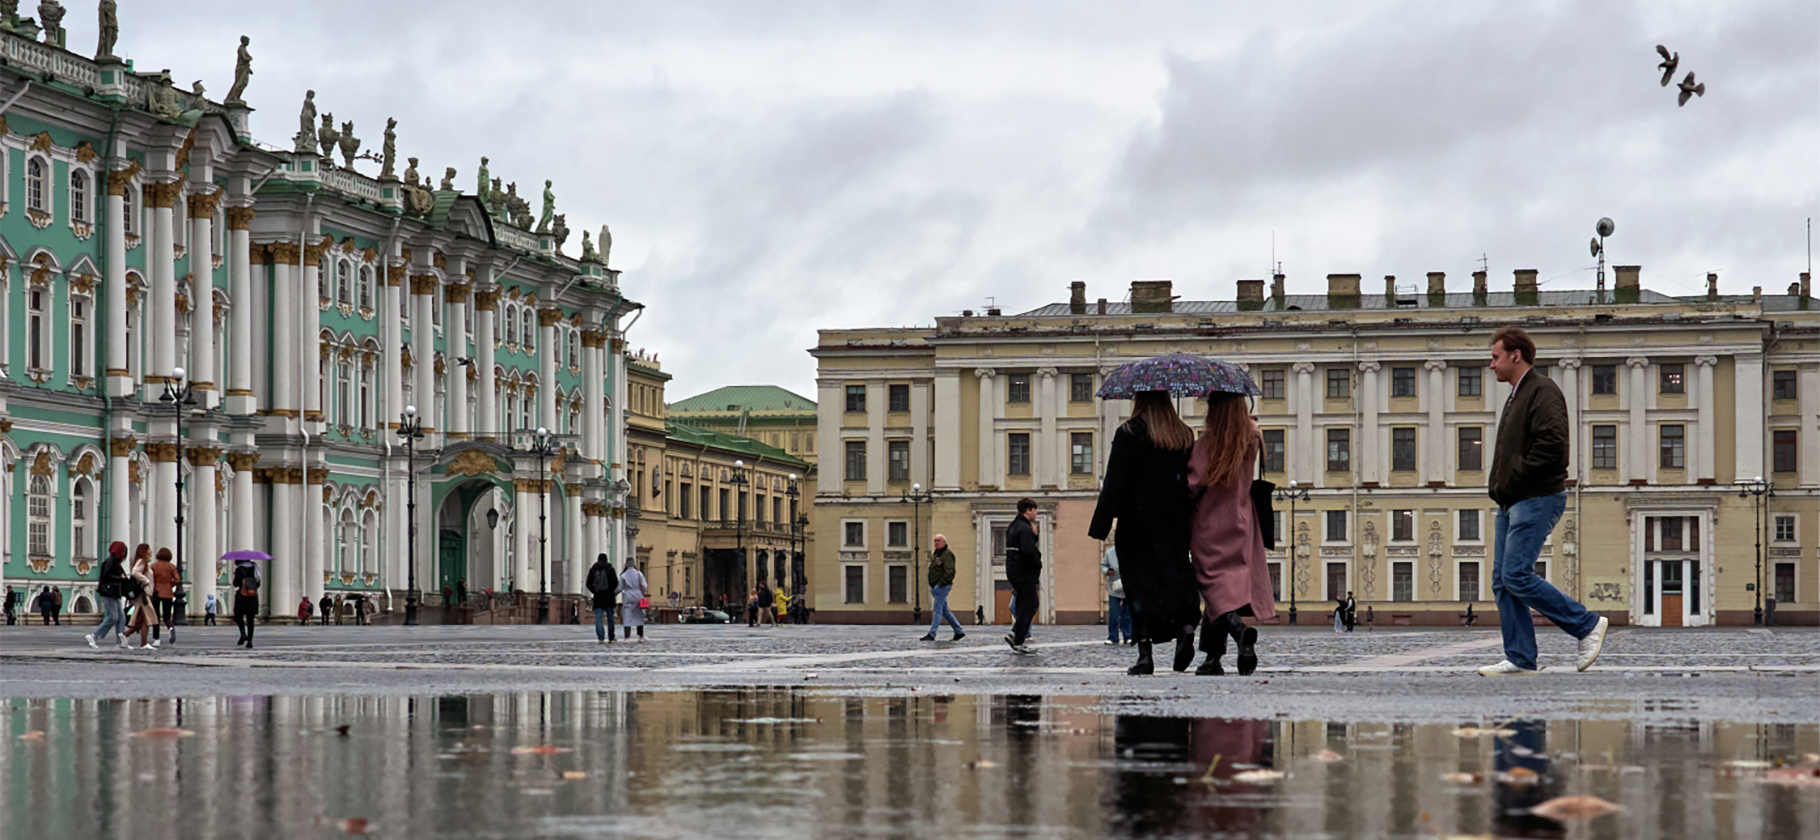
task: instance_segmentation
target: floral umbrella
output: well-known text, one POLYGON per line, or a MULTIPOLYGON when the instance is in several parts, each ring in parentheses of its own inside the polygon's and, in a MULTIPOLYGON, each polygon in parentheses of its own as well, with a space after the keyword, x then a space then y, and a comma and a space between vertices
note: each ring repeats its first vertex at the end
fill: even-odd
POLYGON ((1166 392, 1175 397, 1201 397, 1217 391, 1249 395, 1261 395, 1261 390, 1237 364, 1194 355, 1177 353, 1156 356, 1120 366, 1105 377, 1097 396, 1103 399, 1130 399, 1140 392, 1151 391, 1166 392))

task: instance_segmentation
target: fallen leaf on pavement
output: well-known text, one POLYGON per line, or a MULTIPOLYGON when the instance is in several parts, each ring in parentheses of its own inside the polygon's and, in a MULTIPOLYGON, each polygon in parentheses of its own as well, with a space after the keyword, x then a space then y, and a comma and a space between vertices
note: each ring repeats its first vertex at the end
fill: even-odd
POLYGON ((1344 756, 1330 749, 1323 749, 1310 755, 1309 758, 1314 761, 1324 763, 1330 763, 1342 761, 1344 756))
POLYGON ((560 776, 566 780, 573 780, 584 779, 587 777, 587 773, 583 771, 563 771, 560 776))
POLYGON ((1782 768, 1769 770, 1764 777, 1765 782, 1783 785, 1803 787, 1820 786, 1820 768, 1810 767, 1782 768))
POLYGON ((1553 798, 1531 809, 1531 813, 1558 821, 1579 820, 1589 820, 1617 812, 1622 810, 1621 806, 1598 797, 1589 795, 1571 795, 1553 798))
POLYGON ((192 731, 171 727, 153 728, 133 733, 133 737, 139 737, 165 739, 173 739, 187 737, 194 735, 192 731))
POLYGON ((1535 784, 1539 781, 1539 774, 1534 770, 1523 767, 1516 767, 1500 775, 1500 781, 1517 786, 1527 786, 1535 784))
POLYGON ((335 727, 335 730, 339 736, 347 736, 351 727, 351 724, 343 724, 335 727))
POLYGON ((569 749, 546 745, 537 745, 535 746, 516 746, 511 749, 511 753, 515 755, 548 755, 569 752, 569 749))
POLYGON ((1284 778, 1285 773, 1272 769, 1258 769, 1244 771, 1234 774, 1231 778, 1233 782, 1248 783, 1261 783, 1272 782, 1284 778))
POLYGON ((1477 784, 1483 781, 1483 775, 1478 773, 1453 772, 1445 774, 1441 777, 1443 781, 1459 784, 1477 784))
POLYGON ((1506 737, 1516 734, 1514 730, 1499 728, 1482 728, 1469 726, 1454 730, 1452 734, 1462 738, 1493 737, 1506 737))
POLYGON ((968 769, 989 769, 995 767, 996 763, 986 759, 978 759, 980 760, 967 762, 964 766, 968 769))
POLYGON ((34 741, 41 741, 45 739, 45 732, 41 730, 29 730, 18 736, 19 740, 34 741))
POLYGON ((338 822, 337 827, 346 834, 355 835, 367 835, 369 827, 369 821, 364 818, 345 818, 338 822))

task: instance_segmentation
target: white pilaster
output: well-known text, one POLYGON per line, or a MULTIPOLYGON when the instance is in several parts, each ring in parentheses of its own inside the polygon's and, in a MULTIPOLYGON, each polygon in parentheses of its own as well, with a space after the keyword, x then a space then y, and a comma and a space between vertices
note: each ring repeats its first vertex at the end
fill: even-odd
MULTIPOLYGON (((495 373, 495 317, 498 286, 489 278, 482 289, 477 289, 475 296, 476 363, 479 369, 476 400, 477 426, 480 435, 490 437, 500 434, 495 373)), ((490 276, 493 269, 487 268, 485 272, 490 276)), ((590 457, 601 457, 598 453, 590 457)), ((599 411, 593 413, 598 417, 599 411)))
POLYGON ((539 345, 537 351, 540 381, 538 393, 539 425, 555 433, 561 428, 558 418, 558 396, 560 391, 557 384, 556 371, 557 342, 555 325, 562 313, 560 309, 553 307, 544 307, 537 311, 539 327, 539 345))
MULTIPOLYGON (((1797 440, 1798 450, 1799 484, 1804 487, 1820 486, 1820 364, 1809 362, 1800 366, 1798 376, 1799 402, 1801 417, 1797 440)), ((1704 374, 1710 381, 1711 366, 1702 369, 1704 374)))
POLYGON ((512 581, 514 588, 520 591, 535 591, 537 583, 535 575, 534 554, 536 550, 534 542, 535 537, 538 497, 533 490, 537 479, 529 479, 516 484, 514 503, 514 542, 515 560, 512 581))
MULTIPOLYGON (((1764 424, 1766 419, 1764 385, 1764 364, 1761 352, 1734 355, 1735 375, 1735 451, 1736 477, 1743 479, 1762 477, 1766 479, 1770 477, 1764 462, 1764 424)), ((1812 449, 1814 442, 1810 440, 1807 445, 1812 449)))
POLYGON ((887 480, 888 455, 885 438, 885 429, 887 402, 887 384, 881 380, 873 380, 866 383, 867 451, 867 491, 869 495, 881 496, 886 492, 887 480))
MULTIPOLYGON (((1428 416, 1426 434, 1428 442, 1428 457, 1424 472, 1429 483, 1448 482, 1450 477, 1447 449, 1449 437, 1445 422, 1445 413, 1448 397, 1445 388, 1445 371, 1448 366, 1445 361, 1432 359, 1425 362, 1424 366, 1428 373, 1428 383, 1422 396, 1428 416)), ((1483 443, 1489 447, 1495 447, 1495 437, 1483 443)))
MULTIPOLYGON (((302 487, 302 503, 298 512, 305 536, 301 589, 313 602, 320 601, 325 587, 324 579, 325 561, 328 543, 323 511, 327 509, 323 498, 325 485, 319 481, 326 477, 326 470, 305 469, 306 482, 302 487)), ((419 533, 420 540, 424 533, 421 529, 419 533)), ((420 511, 426 506, 420 503, 420 511)))
POLYGON ((1038 385, 1037 406, 1039 417, 1039 432, 1032 444, 1032 451, 1035 485, 1039 490, 1066 485, 1061 469, 1057 469, 1058 463, 1065 463, 1065 458, 1058 458, 1056 445, 1057 433, 1056 384, 1058 372, 1053 366, 1037 370, 1038 385))
MULTIPOLYGON (((824 470, 822 479, 818 484, 818 493, 839 494, 845 477, 844 449, 841 439, 841 430, 844 408, 843 381, 833 378, 817 378, 817 448, 819 452, 819 463, 824 470)), ((698 514, 705 518, 708 511, 702 510, 698 514)))
MULTIPOLYGON (((582 458, 607 462, 603 441, 605 383, 602 372, 604 348, 604 334, 597 329, 584 330, 582 341, 582 366, 584 413, 586 420, 583 425, 582 458)), ((589 561, 591 565, 593 555, 589 554, 589 561)))
POLYGON ((269 344, 274 353, 268 402, 273 410, 294 417, 301 417, 298 391, 299 361, 298 319, 283 312, 285 301, 296 301, 299 297, 295 284, 297 245, 286 242, 269 245, 273 253, 271 306, 276 309, 272 317, 274 335, 269 344))
POLYGON ((1361 423, 1356 435, 1361 441, 1361 468, 1358 478, 1360 482, 1382 482, 1388 474, 1388 460, 1384 453, 1383 431, 1378 424, 1379 386, 1378 374, 1382 364, 1377 361, 1363 361, 1357 364, 1361 375, 1359 392, 1361 423))
POLYGON ((172 202, 180 185, 171 183, 149 184, 145 192, 152 219, 148 234, 151 287, 148 342, 152 349, 152 361, 144 379, 143 400, 154 401, 161 395, 164 382, 176 365, 175 281, 173 211, 172 202))
POLYGON ((918 381, 910 385, 910 401, 912 432, 910 444, 910 478, 913 483, 919 484, 926 490, 931 487, 929 449, 929 400, 931 385, 928 381, 918 381))
MULTIPOLYGON (((384 421, 382 428, 394 433, 400 424, 398 418, 404 409, 402 353, 403 342, 401 309, 407 288, 403 285, 408 267, 401 265, 391 265, 389 256, 383 269, 384 281, 380 291, 379 314, 382 325, 380 386, 383 390, 384 400, 381 416, 384 421)), ((388 527, 388 533, 395 533, 392 529, 388 527)))
POLYGON ((1627 482, 1641 479, 1655 483, 1657 459, 1651 458, 1654 433, 1647 421, 1649 360, 1645 357, 1629 357, 1626 362, 1630 375, 1630 383, 1626 390, 1629 412, 1629 464, 1623 474, 1627 482))
MULTIPOLYGON (((198 429, 201 447, 190 450, 189 457, 193 468, 190 481, 185 482, 190 498, 185 514, 186 525, 185 544, 187 585, 186 608, 188 614, 201 615, 208 595, 216 593, 217 579, 214 573, 216 561, 218 495, 216 485, 218 451, 213 445, 213 431, 206 426, 198 429)), ((206 243, 211 240, 192 240, 206 243)))
POLYGON ((295 484, 284 474, 271 484, 272 500, 269 526, 271 537, 267 551, 273 558, 268 565, 268 579, 264 584, 270 589, 267 603, 273 617, 296 616, 303 575, 301 536, 298 529, 301 523, 303 487, 299 470, 281 470, 282 474, 296 472, 295 484))
MULTIPOLYGON (((954 492, 960 490, 961 462, 960 446, 961 434, 961 371, 953 369, 938 369, 935 373, 933 386, 935 403, 934 418, 935 426, 934 489, 945 492, 954 492)), ((823 454, 824 464, 828 455, 823 454)))
POLYGON ((264 312, 255 307, 252 293, 250 227, 254 212, 248 199, 240 199, 227 209, 229 286, 231 301, 227 338, 229 367, 225 397, 225 407, 229 414, 248 415, 256 413, 258 403, 253 390, 253 369, 257 359, 264 358, 255 352, 252 340, 254 320, 264 312))
POLYGON ((471 358, 466 325, 468 300, 472 287, 466 283, 458 283, 448 287, 447 306, 447 319, 445 323, 445 358, 447 362, 447 410, 449 438, 466 440, 471 432, 468 407, 468 368, 459 364, 460 359, 471 358))
POLYGON ((1296 415, 1296 441, 1290 446, 1297 454, 1288 467, 1296 472, 1290 477, 1302 484, 1318 483, 1324 472, 1322 461, 1325 450, 1325 441, 1318 439, 1313 423, 1315 396, 1313 376, 1315 365, 1309 362, 1300 362, 1293 365, 1292 370, 1298 375, 1294 410, 1296 415))
POLYGON ((434 434, 441 431, 442 415, 435 394, 434 305, 436 288, 440 280, 428 268, 429 253, 423 252, 413 267, 410 290, 413 304, 411 346, 413 362, 413 393, 411 399, 423 421, 423 430, 425 437, 419 445, 427 449, 441 446, 434 434))
POLYGON ((566 559, 564 566, 566 581, 552 583, 552 590, 559 594, 580 594, 585 592, 584 584, 587 569, 592 565, 594 559, 584 548, 584 518, 582 512, 582 499, 579 481, 571 480, 565 485, 563 526, 565 535, 563 555, 566 559))
POLYGON ((1569 423, 1569 441, 1570 477, 1584 484, 1585 456, 1583 445, 1585 435, 1581 421, 1581 384, 1578 373, 1582 365, 1581 359, 1569 358, 1558 362, 1558 385, 1562 390, 1569 423))
POLYGON ((995 418, 997 398, 996 385, 997 374, 993 369, 981 367, 974 371, 977 380, 978 406, 978 433, 976 473, 976 483, 981 488, 1000 485, 993 465, 997 463, 996 452, 995 418))
POLYGON ((128 188, 127 179, 110 174, 106 203, 107 222, 105 226, 107 258, 104 282, 107 298, 106 326, 107 330, 106 386, 108 395, 118 398, 131 395, 133 386, 129 371, 127 330, 125 220, 124 190, 128 188))
MULTIPOLYGON (((306 421, 317 424, 312 429, 320 429, 325 419, 323 400, 322 360, 325 354, 321 338, 321 314, 319 290, 322 258, 333 240, 328 237, 321 237, 318 242, 304 246, 298 290, 305 302, 299 309, 300 318, 299 353, 305 363, 301 366, 302 398, 303 415, 306 421)), ((305 239, 317 238, 318 234, 312 229, 305 239)), ((319 588, 321 584, 319 576, 314 585, 319 588)), ((317 223, 311 222, 308 227, 315 228, 317 223)))
POLYGON ((219 188, 211 185, 212 191, 190 195, 191 247, 188 254, 191 269, 190 292, 189 366, 187 372, 188 378, 194 385, 198 407, 214 408, 220 404, 219 379, 216 369, 213 268, 213 209, 220 196, 219 188))

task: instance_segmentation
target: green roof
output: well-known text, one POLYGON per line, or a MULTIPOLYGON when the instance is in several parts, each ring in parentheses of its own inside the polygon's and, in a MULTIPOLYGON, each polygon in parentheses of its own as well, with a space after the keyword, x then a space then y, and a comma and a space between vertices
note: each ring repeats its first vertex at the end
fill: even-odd
POLYGON ((709 446, 719 449, 743 454, 771 462, 796 466, 806 473, 810 463, 792 455, 782 449, 764 444, 752 439, 713 431, 671 420, 666 423, 666 437, 670 442, 690 446, 709 446))
POLYGON ((670 413, 685 412, 699 414, 738 414, 742 412, 764 412, 813 414, 817 408, 814 401, 777 386, 767 385, 735 385, 720 388, 669 404, 667 408, 670 413))

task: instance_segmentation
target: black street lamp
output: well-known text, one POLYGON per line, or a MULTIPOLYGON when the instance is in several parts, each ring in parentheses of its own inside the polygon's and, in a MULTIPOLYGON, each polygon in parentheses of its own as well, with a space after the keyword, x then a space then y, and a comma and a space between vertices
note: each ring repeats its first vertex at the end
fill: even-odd
POLYGON ((798 474, 792 473, 788 477, 788 485, 786 494, 789 499, 789 519, 787 523, 789 528, 791 549, 790 558, 790 571, 792 583, 792 596, 796 596, 801 592, 803 584, 798 545, 800 535, 797 520, 799 514, 800 490, 798 474))
POLYGON ((172 369, 171 376, 166 380, 160 400, 172 404, 174 411, 177 452, 175 489, 176 509, 175 517, 177 582, 173 589, 173 614, 171 620, 172 629, 170 639, 173 645, 176 641, 176 627, 186 625, 186 594, 184 590, 184 570, 185 556, 183 548, 184 516, 184 488, 183 465, 185 440, 182 431, 182 417, 187 409, 196 405, 192 383, 185 382, 185 371, 180 367, 172 369))
POLYGON ((925 491, 919 483, 913 483, 910 492, 902 495, 900 502, 913 503, 913 547, 912 558, 913 580, 912 585, 914 598, 913 625, 920 625, 921 619, 920 592, 921 545, 920 538, 920 504, 932 503, 934 496, 933 491, 925 491))
POLYGON ((1290 563, 1286 585, 1290 595, 1289 624, 1296 625, 1298 612, 1296 595, 1297 545, 1294 538, 1295 524, 1295 507, 1297 501, 1309 501, 1310 497, 1307 487, 1291 479, 1286 488, 1277 488, 1275 497, 1278 502, 1287 500, 1290 504, 1290 515, 1286 522, 1288 534, 1280 535, 1286 539, 1290 563))
MULTIPOLYGON (((735 519, 736 545, 741 583, 746 584, 747 557, 743 547, 743 522, 749 482, 745 470, 743 460, 736 460, 729 483, 735 487, 736 501, 736 515, 735 519)), ((738 593, 734 593, 734 598, 739 598, 738 593)))
POLYGON ((538 427, 532 439, 531 451, 537 455, 539 467, 539 578, 540 586, 536 624, 547 624, 549 615, 549 596, 547 588, 547 550, 546 503, 548 490, 547 459, 556 453, 556 440, 546 427, 538 427))
POLYGON ((408 404, 402 413, 397 435, 402 438, 407 452, 407 580, 404 626, 418 626, 419 593, 415 582, 417 521, 415 511, 415 490, 414 445, 416 440, 422 438, 421 421, 414 406, 408 404))
POLYGON ((1755 605, 1753 611, 1753 624, 1760 626, 1764 623, 1762 563, 1762 521, 1765 495, 1775 497, 1774 489, 1761 476, 1750 479, 1740 479, 1735 482, 1740 488, 1739 498, 1753 497, 1753 532, 1756 548, 1756 563, 1754 587, 1755 605))

